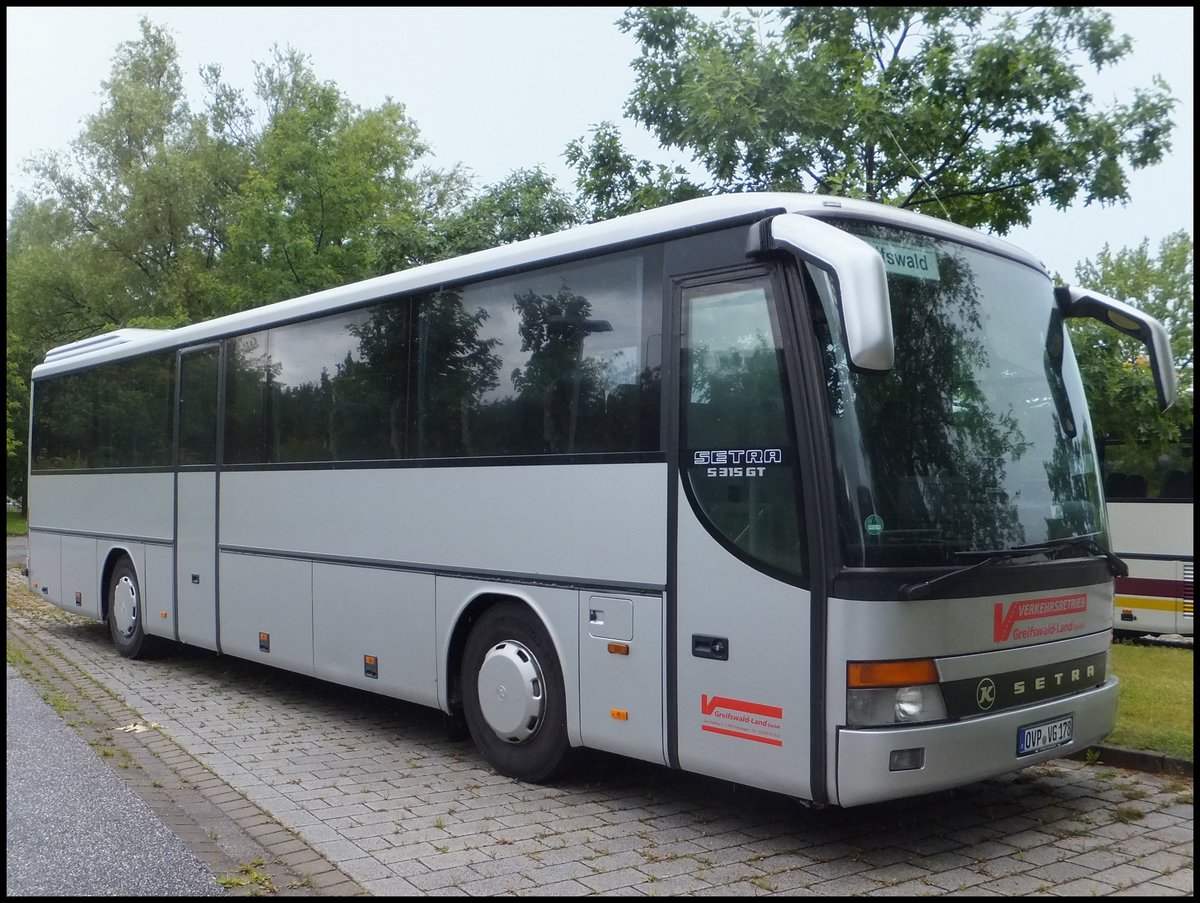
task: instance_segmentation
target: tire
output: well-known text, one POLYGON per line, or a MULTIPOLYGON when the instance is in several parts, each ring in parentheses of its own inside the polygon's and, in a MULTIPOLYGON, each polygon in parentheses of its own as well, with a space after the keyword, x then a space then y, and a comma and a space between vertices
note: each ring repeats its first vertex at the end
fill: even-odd
POLYGON ((143 628, 144 608, 136 573, 129 559, 124 557, 116 563, 110 576, 107 592, 107 622, 113 643, 122 656, 132 659, 146 658, 154 650, 154 639, 146 635, 143 628))
POLYGON ((472 629, 465 646, 462 675, 464 717, 472 739, 484 757, 502 775, 532 783, 544 783, 562 775, 570 761, 571 749, 567 733, 565 695, 561 669, 552 643, 542 623, 518 602, 502 602, 487 610, 472 629))

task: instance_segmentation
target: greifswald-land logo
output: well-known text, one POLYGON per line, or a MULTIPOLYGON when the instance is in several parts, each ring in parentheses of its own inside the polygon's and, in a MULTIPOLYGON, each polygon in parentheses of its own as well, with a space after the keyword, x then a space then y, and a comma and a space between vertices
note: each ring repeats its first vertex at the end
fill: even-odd
MULTIPOLYGON (((1010 639, 1018 622, 1024 621, 1064 617, 1086 612, 1087 608, 1087 594, 1081 594, 1017 601, 1010 604, 1006 611, 1003 603, 994 603, 994 641, 1001 642, 1010 639)), ((1035 628, 1028 628, 1038 635, 1057 633, 1077 629, 1083 625, 1072 622, 1062 624, 1042 625, 1035 628)))

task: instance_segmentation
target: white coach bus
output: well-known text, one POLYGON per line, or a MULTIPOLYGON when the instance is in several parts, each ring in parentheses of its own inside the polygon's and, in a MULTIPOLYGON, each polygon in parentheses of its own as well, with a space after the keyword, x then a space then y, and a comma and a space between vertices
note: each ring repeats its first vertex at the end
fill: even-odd
POLYGON ((955 787, 1087 748, 1114 727, 1118 684, 1108 667, 1115 572, 1091 424, 1064 318, 1092 316, 1148 343, 1164 407, 1175 397, 1171 357, 1161 325, 1131 307, 1079 288, 1055 287, 1039 260, 1013 246, 933 218, 848 199, 753 193, 700 199, 473 254, 168 331, 121 330, 52 350, 32 374, 29 583, 57 606, 108 622, 117 650, 134 659, 169 639, 441 709, 499 773, 534 783, 551 779, 584 746, 832 805, 851 806, 955 787))
POLYGON ((1100 447, 1112 549, 1129 567, 1129 575, 1115 579, 1114 629, 1119 636, 1175 635, 1194 636, 1194 443, 1190 429, 1166 455, 1152 456, 1142 444, 1121 442, 1117 437, 1105 437, 1100 447))

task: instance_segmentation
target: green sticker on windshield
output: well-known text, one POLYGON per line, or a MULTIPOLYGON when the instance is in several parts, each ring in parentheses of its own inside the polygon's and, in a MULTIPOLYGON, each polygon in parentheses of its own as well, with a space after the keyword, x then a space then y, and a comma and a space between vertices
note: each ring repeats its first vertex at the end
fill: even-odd
POLYGON ((879 535, 884 530, 884 523, 882 518, 876 514, 871 514, 865 519, 864 524, 866 532, 870 535, 879 535))
POLYGON ((863 238, 864 240, 879 252, 885 264, 885 270, 900 275, 914 277, 928 281, 940 281, 937 257, 935 251, 910 247, 876 239, 863 238))

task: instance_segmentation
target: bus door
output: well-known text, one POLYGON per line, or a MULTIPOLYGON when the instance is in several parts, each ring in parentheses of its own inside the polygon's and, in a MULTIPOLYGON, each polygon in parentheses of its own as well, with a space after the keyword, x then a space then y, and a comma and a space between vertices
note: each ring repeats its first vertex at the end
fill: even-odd
POLYGON ((175 619, 178 640, 217 651, 217 507, 218 477, 217 468, 220 349, 216 344, 180 352, 177 403, 175 498, 175 619))
POLYGON ((675 676, 673 753, 680 767, 810 799, 810 607, 793 414, 782 339, 779 278, 770 270, 755 268, 717 278, 689 280, 679 285, 679 471, 675 522, 674 605, 675 676))

